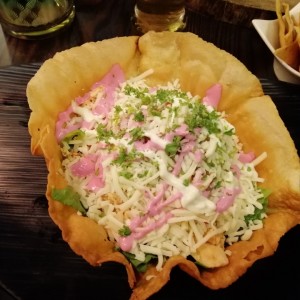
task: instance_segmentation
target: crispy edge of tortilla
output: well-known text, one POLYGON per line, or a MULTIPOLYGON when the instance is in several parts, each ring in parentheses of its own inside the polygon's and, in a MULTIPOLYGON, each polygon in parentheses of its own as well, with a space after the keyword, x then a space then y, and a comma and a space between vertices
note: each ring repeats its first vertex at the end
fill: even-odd
POLYGON ((289 209, 295 213, 299 214, 300 206, 300 170, 299 157, 293 141, 288 131, 279 115, 277 108, 269 96, 254 98, 241 104, 237 109, 228 113, 227 117, 228 121, 234 125, 238 136, 243 145, 245 151, 253 151, 257 156, 264 152, 267 152, 267 158, 261 163, 256 168, 260 176, 266 180, 261 184, 272 191, 269 201, 269 208, 289 209))
POLYGON ((26 92, 31 114, 28 126, 31 137, 31 150, 33 154, 42 155, 40 147, 44 134, 44 130, 48 125, 52 128, 56 119, 53 113, 65 110, 72 100, 88 91, 92 84, 96 82, 107 73, 113 64, 119 63, 126 72, 127 76, 132 75, 137 69, 138 54, 136 54, 138 37, 120 37, 118 38, 105 40, 98 42, 91 42, 57 53, 43 64, 28 84, 26 92))
MULTIPOLYGON (((204 92, 210 85, 220 81, 224 87, 223 98, 219 107, 234 115, 240 113, 239 118, 248 114, 251 124, 256 122, 251 106, 252 100, 263 95, 262 89, 257 78, 253 75, 236 59, 227 53, 189 33, 148 33, 139 39, 137 48, 137 38, 123 38, 88 44, 56 55, 51 61, 45 63, 30 82, 27 89, 29 104, 33 111, 29 123, 29 131, 32 137, 32 153, 38 155, 44 154, 49 170, 49 177, 47 194, 50 215, 62 230, 64 239, 69 243, 74 252, 82 256, 94 266, 106 261, 117 261, 126 266, 130 286, 134 287, 136 278, 132 267, 121 253, 112 252, 111 243, 104 240, 106 236, 102 228, 91 220, 80 216, 72 209, 52 200, 50 194, 52 186, 61 187, 65 185, 64 179, 59 175, 60 159, 59 149, 55 139, 54 130, 56 115, 67 107, 73 98, 84 93, 100 77, 105 74, 113 63, 119 62, 126 72, 127 76, 144 71, 150 67, 154 68, 156 75, 149 78, 149 82, 158 83, 178 77, 184 89, 193 88, 192 92, 203 96, 204 92), (156 53, 164 52, 168 47, 175 56, 175 60, 165 55, 156 57, 156 53), (116 57, 111 57, 112 49, 123 52, 116 57), (217 71, 213 70, 216 62, 220 59, 222 62, 217 71), (91 231, 92 241, 82 233, 91 231), (211 52, 212 58, 207 60, 206 51, 211 52), (127 56, 123 53, 125 47, 128 51, 127 56), (93 66, 87 62, 93 61, 93 66), (100 63, 105 61, 104 66, 100 63), (122 61, 125 55, 126 59, 122 61), (52 99, 53 103, 48 100, 52 99)), ((210 288, 216 289, 228 286, 240 276, 258 259, 273 254, 278 244, 280 237, 299 221, 295 214, 288 214, 286 205, 281 208, 281 198, 289 197, 290 191, 296 198, 300 194, 290 190, 291 184, 286 189, 278 190, 279 199, 272 200, 275 211, 266 221, 266 227, 255 232, 251 240, 234 244, 237 254, 233 254, 232 261, 228 266, 214 270, 201 273, 193 263, 181 257, 174 257, 168 260, 162 271, 155 278, 155 282, 145 280, 146 276, 158 273, 153 266, 138 280, 132 295, 132 299, 143 299, 153 294, 167 283, 172 268, 177 265, 183 270, 210 288), (264 242, 270 245, 265 234, 273 221, 281 223, 280 231, 274 233, 271 246, 257 255, 250 255, 264 242), (247 264, 239 260, 240 249, 246 256, 254 258, 249 259, 247 264), (229 270, 231 275, 227 279, 217 274, 222 274, 223 270, 229 270), (263 241, 257 238, 259 242, 255 240, 255 236, 262 236, 263 241)), ((244 138, 244 142, 249 139, 248 147, 252 150, 250 138, 255 140, 259 127, 251 136, 251 131, 244 138)), ((278 122, 277 111, 273 108, 264 112, 271 124, 273 119, 269 114, 275 114, 278 122)), ((288 173, 288 166, 284 166, 284 171, 290 183, 294 180, 288 173)), ((294 149, 289 136, 285 136, 292 153, 294 149)), ((263 137, 269 133, 264 127, 258 137, 263 137)), ((238 135, 243 136, 242 122, 237 122, 240 126, 238 135)), ((299 206, 299 198, 291 208, 291 211, 299 206)), ((280 132, 287 130, 279 121, 280 132)), ((271 126, 267 130, 274 130, 271 126)))
POLYGON ((166 32, 160 33, 151 32, 141 37, 138 44, 141 53, 140 70, 144 71, 150 68, 154 69, 153 75, 148 78, 148 84, 153 85, 172 80, 179 79, 182 89, 190 92, 195 95, 204 96, 206 90, 212 85, 218 82, 222 85, 223 89, 222 94, 222 99, 219 105, 219 110, 225 110, 253 97, 263 96, 263 91, 261 85, 257 77, 252 74, 243 64, 230 54, 218 48, 211 43, 205 41, 194 34, 190 33, 179 33, 166 32))
POLYGON ((298 220, 296 217, 285 212, 280 212, 272 214, 266 219, 264 228, 255 232, 250 240, 236 243, 226 249, 231 250, 231 256, 229 256, 229 264, 223 267, 210 270, 200 269, 192 262, 185 259, 179 256, 171 257, 166 263, 162 271, 158 272, 155 267, 151 267, 138 281, 138 283, 132 293, 131 300, 140 299, 138 300, 146 299, 166 285, 170 279, 170 274, 173 268, 178 266, 182 270, 206 286, 214 290, 227 287, 236 281, 258 260, 268 256, 273 255, 277 248, 280 238, 289 230, 297 224, 298 220))

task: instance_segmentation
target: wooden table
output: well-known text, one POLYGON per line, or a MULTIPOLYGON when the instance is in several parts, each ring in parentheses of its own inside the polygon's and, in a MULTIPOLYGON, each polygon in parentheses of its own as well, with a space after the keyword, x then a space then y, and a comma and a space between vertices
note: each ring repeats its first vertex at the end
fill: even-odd
MULTIPOLYGON (((134 1, 128 0, 88 0, 89 4, 76 1, 76 17, 71 27, 52 38, 37 41, 21 40, 7 36, 0 29, 0 229, 0 299, 45 300, 67 300, 95 298, 100 299, 128 299, 130 294, 125 271, 121 266, 108 263, 99 268, 92 267, 70 250, 68 245, 62 240, 60 230, 54 225, 47 212, 47 201, 44 195, 46 186, 47 174, 45 164, 42 158, 32 157, 30 153, 30 141, 27 128, 27 123, 30 112, 27 103, 25 93, 26 84, 36 71, 42 62, 53 56, 55 52, 88 42, 119 36, 137 34, 131 20, 134 1)), ((191 0, 187 2, 187 24, 185 30, 193 32, 236 56, 261 80, 265 92, 271 95, 299 150, 300 146, 300 128, 299 124, 300 106, 300 87, 281 83, 276 80, 273 70, 273 57, 251 25, 251 19, 255 17, 274 18, 274 12, 249 9, 228 5, 222 0, 209 1, 191 0)), ((151 299, 184 299, 196 295, 203 300, 226 299, 249 299, 262 298, 269 299, 285 292, 285 299, 300 299, 300 255, 299 225, 284 236, 275 255, 257 262, 241 279, 225 290, 211 291, 177 269, 172 272, 171 281, 151 299)))

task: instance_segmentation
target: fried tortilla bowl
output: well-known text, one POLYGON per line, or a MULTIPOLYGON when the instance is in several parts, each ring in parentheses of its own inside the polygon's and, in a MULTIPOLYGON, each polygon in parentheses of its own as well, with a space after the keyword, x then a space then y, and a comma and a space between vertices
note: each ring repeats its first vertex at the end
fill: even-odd
POLYGON ((225 288, 238 279, 255 261, 271 255, 276 251, 281 237, 289 230, 300 222, 300 165, 296 148, 270 97, 265 95, 258 79, 246 69, 244 65, 231 55, 191 33, 158 33, 150 32, 141 37, 121 37, 83 45, 59 53, 44 63, 28 84, 27 93, 29 105, 32 111, 29 122, 29 130, 31 137, 31 148, 33 155, 44 155, 49 173, 48 177, 47 196, 49 204, 49 214, 62 231, 63 238, 77 254, 94 266, 110 261, 117 262, 124 265, 127 271, 129 284, 133 291, 131 299, 146 299, 159 290, 168 282, 172 268, 177 266, 203 284, 211 289, 225 288), (236 127, 237 133, 246 151, 253 151, 258 155, 263 152, 267 152, 267 157, 257 168, 259 175, 265 179, 264 186, 273 191, 269 198, 268 215, 264 222, 264 227, 254 232, 250 240, 238 242, 226 248, 232 252, 227 266, 211 269, 200 269, 191 261, 179 256, 168 259, 159 273, 154 266, 149 267, 145 273, 137 274, 126 258, 119 252, 115 251, 113 242, 108 240, 105 229, 91 219, 78 215, 74 209, 51 199, 51 191, 53 187, 62 188, 66 186, 66 182, 59 171, 61 164, 61 152, 55 136, 55 125, 58 113, 65 110, 74 98, 87 92, 94 82, 98 81, 115 63, 119 63, 125 72, 127 78, 137 75, 151 68, 155 71, 147 79, 148 84, 153 85, 165 83, 174 79, 179 79, 182 89, 202 97, 207 89, 215 83, 221 83, 223 87, 222 99, 217 110, 226 111, 229 121, 236 127))

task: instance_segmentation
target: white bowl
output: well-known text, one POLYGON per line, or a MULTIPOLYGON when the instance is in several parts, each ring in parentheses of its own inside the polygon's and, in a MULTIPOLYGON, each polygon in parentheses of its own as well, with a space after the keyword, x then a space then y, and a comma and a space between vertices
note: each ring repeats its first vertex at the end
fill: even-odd
MULTIPOLYGON (((254 27, 267 46, 274 55, 274 62, 273 66, 275 74, 278 79, 282 81, 298 84, 300 84, 300 73, 291 67, 281 59, 275 55, 275 49, 279 48, 278 24, 278 20, 271 20, 253 19, 252 23, 254 27)), ((290 10, 290 14, 294 16, 295 19, 298 23, 300 20, 300 3, 299 3, 290 10)))

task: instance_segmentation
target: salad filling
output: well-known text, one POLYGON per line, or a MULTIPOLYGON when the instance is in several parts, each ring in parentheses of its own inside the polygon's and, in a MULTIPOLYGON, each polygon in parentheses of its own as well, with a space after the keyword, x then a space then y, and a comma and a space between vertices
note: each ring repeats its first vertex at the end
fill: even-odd
POLYGON ((69 184, 65 189, 53 189, 51 198, 72 206, 81 214, 93 219, 100 225, 104 226, 110 240, 115 241, 116 247, 142 271, 148 261, 155 258, 157 270, 161 270, 166 259, 171 256, 180 255, 186 258, 192 257, 195 261, 205 267, 213 268, 228 264, 229 251, 225 247, 241 240, 248 240, 254 231, 263 227, 263 220, 266 216, 267 192, 258 186, 263 182, 254 168, 268 155, 264 152, 257 157, 251 152, 245 153, 232 125, 226 119, 225 113, 216 110, 222 95, 222 86, 217 83, 209 89, 203 99, 181 90, 179 81, 170 82, 163 86, 149 87, 145 79, 154 72, 149 70, 139 76, 127 80, 120 66, 115 64, 102 80, 93 85, 90 91, 83 96, 76 98, 66 110, 59 114, 56 126, 56 137, 61 148, 62 158, 61 172, 69 184))

